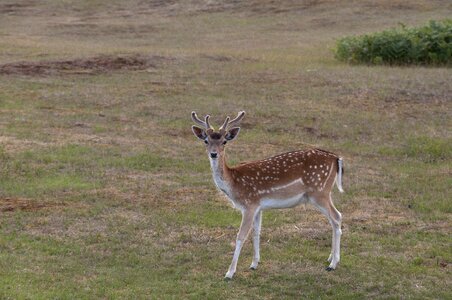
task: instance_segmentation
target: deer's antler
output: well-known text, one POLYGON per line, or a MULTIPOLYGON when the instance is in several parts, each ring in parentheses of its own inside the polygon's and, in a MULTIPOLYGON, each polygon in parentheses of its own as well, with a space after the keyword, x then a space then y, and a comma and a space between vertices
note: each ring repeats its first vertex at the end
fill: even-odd
POLYGON ((213 127, 210 125, 209 120, 210 116, 206 114, 205 121, 200 120, 197 115, 195 111, 192 111, 191 116, 192 116, 192 120, 196 123, 206 128, 207 129, 212 129, 213 131, 213 127))
POLYGON ((231 117, 227 116, 223 124, 219 129, 220 132, 225 132, 229 122, 230 118, 231 117))
POLYGON ((220 129, 227 130, 228 127, 234 127, 238 125, 243 118, 245 114, 245 111, 240 111, 235 119, 229 121, 229 117, 227 117, 224 123, 220 129))

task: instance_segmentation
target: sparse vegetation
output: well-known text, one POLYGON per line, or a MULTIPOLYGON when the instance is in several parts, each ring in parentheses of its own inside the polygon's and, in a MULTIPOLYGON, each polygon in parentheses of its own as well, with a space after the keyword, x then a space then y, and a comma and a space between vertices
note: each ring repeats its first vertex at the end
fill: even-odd
POLYGON ((432 65, 437 66, 441 65, 452 66, 452 19, 443 21, 430 21, 429 24, 421 27, 410 28, 404 25, 399 28, 387 30, 376 33, 350 37, 346 37, 339 40, 336 47, 336 58, 342 61, 353 63, 401 65, 432 65))
POLYGON ((417 27, 431 19, 450 18, 452 6, 444 1, 288 1, 148 1, 134 0, 28 1, 1 1, 0 7, 0 71, 14 67, 14 72, 0 72, 0 299, 232 299, 346 299, 381 298, 450 299, 452 255, 450 250, 452 206, 450 199, 451 174, 452 74, 449 68, 354 66, 337 62, 330 52, 337 37, 374 31, 396 26, 398 21, 417 27), (236 277, 230 283, 222 280, 230 261, 241 216, 215 190, 203 146, 191 134, 190 112, 211 113, 214 126, 239 109, 248 111, 238 141, 229 144, 228 158, 232 163, 266 157, 280 152, 316 146, 342 154, 345 162, 344 194, 334 193, 335 204, 344 215, 341 261, 337 271, 327 273, 321 266, 327 259, 331 244, 331 229, 325 218, 310 206, 264 213, 261 250, 262 262, 257 271, 247 271, 253 253, 249 240, 244 246, 236 277), (152 58, 148 65, 128 66, 120 57, 152 58), (101 66, 81 65, 75 62, 101 62, 101 66), (121 61, 120 67, 111 66, 113 61, 121 61))

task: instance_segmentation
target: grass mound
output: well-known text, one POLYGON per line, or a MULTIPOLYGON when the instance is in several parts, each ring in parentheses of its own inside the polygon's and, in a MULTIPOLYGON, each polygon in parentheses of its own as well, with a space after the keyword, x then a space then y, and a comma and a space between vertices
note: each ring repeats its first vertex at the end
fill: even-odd
POLYGON ((335 51, 335 55, 338 60, 352 63, 402 65, 441 65, 452 66, 452 19, 442 21, 431 21, 426 25, 421 27, 409 28, 404 26, 380 32, 358 36, 345 37, 339 40, 335 51))

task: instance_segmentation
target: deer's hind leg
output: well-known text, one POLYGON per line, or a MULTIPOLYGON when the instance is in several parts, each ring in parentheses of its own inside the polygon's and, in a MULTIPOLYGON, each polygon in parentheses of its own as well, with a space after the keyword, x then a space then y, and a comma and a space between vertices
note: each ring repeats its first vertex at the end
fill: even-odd
POLYGON ((334 270, 337 266, 340 260, 340 241, 342 233, 341 227, 342 217, 341 213, 336 209, 334 205, 330 194, 317 194, 310 197, 310 202, 323 214, 327 217, 332 227, 332 249, 328 260, 331 264, 325 269, 328 271, 334 270))

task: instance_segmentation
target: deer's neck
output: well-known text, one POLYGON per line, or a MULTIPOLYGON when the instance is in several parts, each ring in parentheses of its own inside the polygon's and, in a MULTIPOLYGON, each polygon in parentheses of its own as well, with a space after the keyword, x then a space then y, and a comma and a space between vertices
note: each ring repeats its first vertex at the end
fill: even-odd
POLYGON ((231 181, 230 170, 226 163, 225 152, 219 155, 216 159, 209 158, 211 166, 213 178, 215 183, 219 189, 225 193, 228 197, 232 198, 231 189, 231 181))

